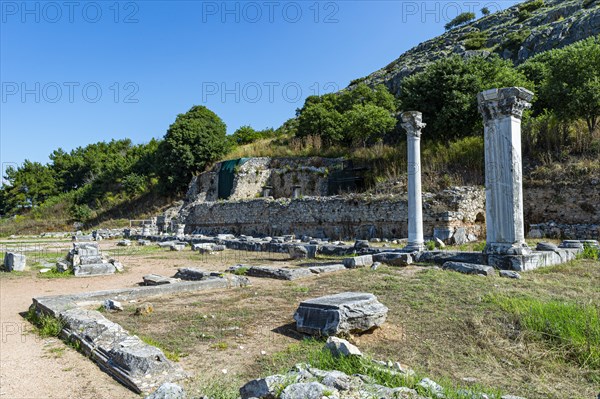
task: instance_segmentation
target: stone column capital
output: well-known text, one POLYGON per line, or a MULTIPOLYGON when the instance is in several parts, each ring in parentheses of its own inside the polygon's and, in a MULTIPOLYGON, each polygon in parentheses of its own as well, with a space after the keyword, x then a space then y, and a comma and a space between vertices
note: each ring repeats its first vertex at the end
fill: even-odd
POLYGON ((406 131, 408 136, 417 137, 418 139, 421 135, 421 130, 427 125, 422 122, 422 113, 417 111, 408 111, 401 114, 402 121, 401 125, 406 131))
POLYGON ((480 112, 483 116, 485 122, 509 116, 512 116, 521 119, 524 110, 530 107, 534 94, 530 91, 521 87, 508 87, 510 88, 492 89, 479 93, 477 97, 480 112))

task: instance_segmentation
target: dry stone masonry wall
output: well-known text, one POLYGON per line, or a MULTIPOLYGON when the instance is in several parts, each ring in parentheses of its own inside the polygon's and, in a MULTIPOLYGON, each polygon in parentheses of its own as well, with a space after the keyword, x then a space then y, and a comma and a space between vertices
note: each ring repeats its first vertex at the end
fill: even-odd
MULTIPOLYGON (((397 237, 406 237, 408 214, 407 198, 403 196, 392 196, 380 197, 357 195, 322 197, 307 197, 296 199, 281 198, 276 200, 267 198, 237 201, 195 202, 182 209, 180 217, 186 226, 186 233, 195 232, 212 235, 224 233, 241 234, 256 236, 265 235, 272 236, 290 234, 336 239, 350 238, 397 237)), ((483 189, 468 187, 458 187, 435 194, 424 194, 423 207, 424 235, 433 237, 434 227, 465 227, 468 233, 483 237, 485 226, 485 195, 483 189)))

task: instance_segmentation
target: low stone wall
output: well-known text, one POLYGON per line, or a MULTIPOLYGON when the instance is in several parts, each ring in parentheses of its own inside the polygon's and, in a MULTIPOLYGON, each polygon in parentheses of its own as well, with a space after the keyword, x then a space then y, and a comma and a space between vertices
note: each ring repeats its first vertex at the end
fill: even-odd
POLYGON ((529 187, 524 187, 524 204, 525 220, 529 228, 528 237, 533 238, 582 239, 600 239, 600 181, 593 180, 584 184, 572 185, 559 184, 529 187))
MULTIPOLYGON (((351 196, 307 197, 293 200, 289 199, 280 199, 276 200, 265 198, 237 201, 199 202, 190 204, 181 211, 180 217, 186 225, 186 233, 195 232, 212 235, 227 233, 257 236, 264 235, 272 236, 290 234, 336 239, 373 238, 401 238, 407 236, 408 206, 406 196, 393 196, 379 197, 363 195, 349 195, 351 196)), ((485 195, 483 189, 470 187, 458 187, 435 194, 424 194, 423 208, 425 236, 433 236, 434 227, 465 227, 468 233, 483 238, 485 234, 485 195)))

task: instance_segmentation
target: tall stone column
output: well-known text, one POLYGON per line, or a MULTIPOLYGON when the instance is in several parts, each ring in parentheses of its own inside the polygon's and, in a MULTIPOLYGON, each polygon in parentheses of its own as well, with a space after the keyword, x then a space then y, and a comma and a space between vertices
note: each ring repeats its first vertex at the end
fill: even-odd
POLYGON ((489 254, 510 255, 525 255, 531 252, 525 241, 523 209, 521 140, 521 122, 523 111, 531 106, 533 93, 523 88, 515 87, 488 90, 478 94, 479 109, 484 119, 486 209, 487 244, 484 252, 489 254))
POLYGON ((427 125, 422 122, 422 113, 415 111, 410 111, 402 113, 402 127, 406 130, 407 134, 408 164, 408 244, 405 249, 419 251, 424 250, 422 207, 421 174, 420 145, 421 130, 427 125))

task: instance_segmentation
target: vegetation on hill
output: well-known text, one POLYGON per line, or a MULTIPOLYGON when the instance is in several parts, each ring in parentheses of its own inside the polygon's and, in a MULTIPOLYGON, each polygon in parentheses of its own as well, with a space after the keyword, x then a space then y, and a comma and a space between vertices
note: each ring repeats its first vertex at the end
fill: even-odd
MULTIPOLYGON (((95 225, 107 219, 140 217, 156 209, 137 206, 141 203, 164 205, 184 192, 192 176, 203 171, 218 160, 247 156, 344 156, 370 168, 372 187, 398 178, 406 172, 405 135, 398 122, 400 110, 420 110, 426 125, 422 152, 425 188, 434 189, 453 184, 483 184, 483 146, 481 117, 477 110, 477 92, 496 87, 523 86, 536 92, 533 108, 524 115, 523 146, 528 162, 544 165, 576 156, 597 160, 600 154, 600 37, 592 37, 567 47, 543 53, 518 66, 494 56, 477 56, 467 59, 456 56, 441 59, 431 64, 421 72, 403 80, 401 94, 396 98, 382 85, 370 87, 363 83, 339 93, 308 97, 295 116, 277 129, 255 130, 245 125, 227 137, 225 123, 206 107, 194 106, 187 113, 178 115, 162 139, 135 146, 128 140, 95 143, 66 152, 61 149, 53 150, 48 165, 27 161, 17 168, 8 168, 5 178, 7 183, 0 190, 0 215, 12 216, 13 228, 19 220, 42 221, 51 229, 53 219, 61 226, 79 222, 95 225)), ((0 234, 6 229, 6 219, 0 226, 0 234)))

